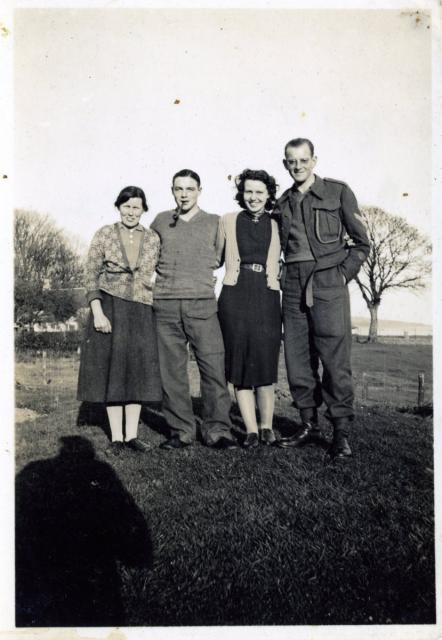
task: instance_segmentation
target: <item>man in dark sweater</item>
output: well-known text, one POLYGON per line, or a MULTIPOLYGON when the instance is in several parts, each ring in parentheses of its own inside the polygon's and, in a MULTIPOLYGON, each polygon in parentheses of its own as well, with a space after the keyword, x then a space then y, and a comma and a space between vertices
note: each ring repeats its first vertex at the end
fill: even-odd
POLYGON ((282 286, 283 296, 284 349, 289 383, 295 406, 300 410, 302 430, 293 437, 279 442, 280 446, 298 446, 319 436, 317 409, 324 401, 327 407, 326 415, 333 424, 334 434, 330 453, 333 458, 345 458, 351 455, 348 437, 353 414, 353 388, 350 356, 352 336, 349 297, 347 283, 356 276, 369 251, 369 242, 354 193, 344 182, 326 178, 322 179, 313 173, 316 162, 313 144, 308 139, 294 139, 286 144, 284 165, 295 183, 279 198, 274 212, 280 224, 281 246, 285 260, 282 286), (322 378, 319 374, 319 360, 323 368, 322 378))
POLYGON ((201 391, 203 406, 202 438, 208 446, 223 449, 233 448, 237 445, 231 434, 231 424, 229 414, 231 403, 225 380, 224 361, 224 346, 217 313, 217 304, 214 293, 216 261, 216 252, 215 248, 219 217, 202 211, 198 206, 198 200, 201 190, 199 175, 185 168, 174 175, 172 183, 172 191, 177 207, 173 210, 159 213, 150 227, 160 235, 161 247, 154 290, 154 307, 156 318, 160 367, 163 391, 163 412, 170 428, 171 437, 159 446, 168 449, 183 448, 193 443, 196 436, 196 427, 190 394, 187 370, 189 343, 194 352, 201 377, 201 391))

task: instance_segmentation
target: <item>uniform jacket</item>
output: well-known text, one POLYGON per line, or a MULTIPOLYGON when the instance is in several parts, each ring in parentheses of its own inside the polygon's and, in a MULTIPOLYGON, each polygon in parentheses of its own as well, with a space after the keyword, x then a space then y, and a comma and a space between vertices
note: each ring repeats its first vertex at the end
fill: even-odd
MULTIPOLYGON (((236 285, 239 276, 241 263, 236 234, 236 224, 238 212, 227 214, 220 218, 217 241, 217 249, 218 267, 225 261, 226 273, 222 284, 232 286, 236 285)), ((279 270, 280 244, 277 221, 271 220, 271 238, 265 268, 268 288, 275 290, 280 290, 278 274, 279 276, 279 270)))
POLYGON ((124 247, 118 223, 101 227, 96 233, 91 243, 86 264, 86 284, 88 302, 94 299, 102 299, 101 291, 126 300, 140 302, 146 304, 152 304, 153 276, 158 259, 160 247, 160 238, 155 232, 140 225, 143 236, 140 242, 140 249, 137 263, 134 269, 130 267, 124 247))
MULTIPOLYGON (((315 176, 315 181, 301 203, 302 215, 309 244, 316 262, 315 271, 338 265, 346 278, 347 282, 356 276, 362 264, 368 256, 370 247, 368 238, 355 196, 349 187, 344 182, 315 176)), ((281 248, 284 253, 287 246, 294 204, 292 200, 293 192, 291 187, 279 198, 272 216, 278 221, 281 240, 281 248)))

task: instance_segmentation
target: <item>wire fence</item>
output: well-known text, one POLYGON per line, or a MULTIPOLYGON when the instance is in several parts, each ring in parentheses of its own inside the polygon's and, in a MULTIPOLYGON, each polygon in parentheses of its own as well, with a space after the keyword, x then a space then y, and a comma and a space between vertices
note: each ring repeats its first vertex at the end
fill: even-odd
MULTIPOLYGON (((353 376, 356 406, 366 407, 378 405, 395 408, 420 407, 432 403, 433 386, 432 381, 431 348, 423 353, 423 346, 391 347, 386 350, 381 344, 376 347, 354 353, 353 376)), ((80 403, 76 400, 76 391, 80 353, 68 354, 42 351, 33 354, 29 353, 18 353, 16 365, 16 389, 17 421, 34 420, 41 416, 60 410, 64 419, 75 425, 78 420, 80 403)), ((282 405, 291 403, 291 397, 287 383, 283 358, 281 355, 277 391, 277 402, 282 405)), ((191 394, 197 398, 200 394, 200 384, 197 364, 193 359, 189 359, 188 371, 189 375, 191 394)))

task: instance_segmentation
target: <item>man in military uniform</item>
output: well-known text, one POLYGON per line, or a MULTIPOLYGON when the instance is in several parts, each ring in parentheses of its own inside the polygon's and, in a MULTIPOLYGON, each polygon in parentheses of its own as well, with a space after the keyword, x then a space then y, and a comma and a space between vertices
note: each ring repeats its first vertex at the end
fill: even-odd
POLYGON ((329 453, 334 458, 345 458, 352 455, 348 440, 350 424, 353 419, 353 388, 350 356, 351 348, 351 324, 348 283, 358 272, 369 252, 369 242, 354 194, 345 182, 319 177, 313 173, 317 161, 312 141, 299 138, 287 142, 283 164, 295 182, 278 200, 275 211, 280 227, 281 244, 284 257, 282 278, 284 338, 285 357, 289 384, 294 403, 300 412, 302 427, 299 433, 280 441, 281 446, 298 446, 320 436, 317 409, 324 401, 327 407, 325 415, 332 422, 334 434, 329 453), (319 360, 323 366, 322 380, 319 374, 319 360))

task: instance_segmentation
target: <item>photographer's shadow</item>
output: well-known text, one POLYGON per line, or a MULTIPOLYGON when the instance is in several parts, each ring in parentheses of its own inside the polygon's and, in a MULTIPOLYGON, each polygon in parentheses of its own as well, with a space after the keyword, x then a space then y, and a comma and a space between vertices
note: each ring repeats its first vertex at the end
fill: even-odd
POLYGON ((150 535, 143 515, 110 466, 96 459, 93 445, 82 436, 61 437, 61 449, 55 458, 31 462, 18 475, 16 481, 16 625, 44 627, 83 626, 121 626, 127 623, 121 595, 121 582, 116 562, 131 567, 150 567, 152 563, 152 547, 150 535))

